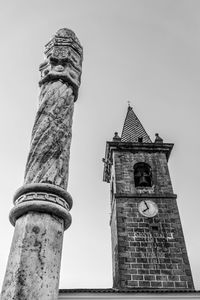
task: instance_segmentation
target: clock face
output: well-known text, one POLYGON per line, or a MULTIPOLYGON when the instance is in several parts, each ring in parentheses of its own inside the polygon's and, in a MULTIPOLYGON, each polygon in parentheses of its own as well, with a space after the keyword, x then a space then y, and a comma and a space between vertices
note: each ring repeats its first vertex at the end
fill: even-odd
POLYGON ((156 203, 151 200, 144 200, 139 203, 138 208, 139 212, 144 216, 149 217, 154 217, 158 212, 158 208, 156 204, 156 203))

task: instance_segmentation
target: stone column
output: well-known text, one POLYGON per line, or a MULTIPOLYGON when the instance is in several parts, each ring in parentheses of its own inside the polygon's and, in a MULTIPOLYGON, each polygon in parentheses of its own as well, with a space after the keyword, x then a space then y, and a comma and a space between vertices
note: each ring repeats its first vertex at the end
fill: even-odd
POLYGON ((77 99, 81 76, 82 56, 82 48, 75 34, 70 29, 60 29, 45 47, 45 61, 40 65, 41 77, 39 84, 41 88, 39 99, 39 107, 33 129, 30 150, 26 166, 24 184, 14 195, 14 206, 10 213, 10 221, 15 227, 14 234, 9 257, 1 295, 1 300, 37 300, 57 300, 58 293, 60 266, 64 230, 71 225, 71 216, 69 212, 72 206, 72 198, 67 191, 69 158, 70 152, 72 119, 74 103, 77 99))

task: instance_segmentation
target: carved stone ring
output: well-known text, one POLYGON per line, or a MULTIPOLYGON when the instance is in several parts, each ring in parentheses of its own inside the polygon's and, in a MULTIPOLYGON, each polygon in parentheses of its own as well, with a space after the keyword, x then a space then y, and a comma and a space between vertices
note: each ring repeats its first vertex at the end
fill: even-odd
POLYGON ((9 216, 11 224, 15 227, 16 220, 24 214, 33 211, 53 214, 54 215, 64 220, 64 228, 65 230, 70 226, 71 222, 71 216, 69 212, 72 206, 72 199, 69 193, 59 187, 49 184, 42 183, 36 184, 29 184, 25 185, 18 189, 14 196, 14 202, 15 206, 11 211, 9 216))

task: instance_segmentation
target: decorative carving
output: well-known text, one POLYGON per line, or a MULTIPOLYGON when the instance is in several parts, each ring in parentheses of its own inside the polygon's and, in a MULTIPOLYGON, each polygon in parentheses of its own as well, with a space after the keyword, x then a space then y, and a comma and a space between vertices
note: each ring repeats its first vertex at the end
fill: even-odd
POLYGON ((12 209, 10 213, 9 217, 11 224, 15 226, 16 220, 26 213, 32 211, 41 212, 57 216, 59 218, 64 220, 64 228, 65 230, 70 226, 71 222, 71 216, 69 212, 70 208, 71 208, 66 200, 54 194, 42 192, 32 192, 24 194, 23 194, 18 197, 14 202, 15 206, 12 209))
POLYGON ((33 129, 32 134, 31 147, 26 166, 24 184, 14 195, 14 206, 11 210, 9 217, 11 224, 16 227, 8 261, 6 273, 0 299, 38 299, 42 300, 57 299, 58 291, 60 266, 62 249, 63 233, 71 225, 71 216, 69 211, 72 206, 72 199, 67 190, 69 157, 70 153, 72 118, 73 114, 74 102, 77 98, 81 75, 82 53, 82 48, 74 33, 67 29, 60 29, 46 47, 46 60, 40 67, 42 77, 40 82, 41 92, 39 98, 39 107, 33 129))
POLYGON ((51 184, 43 183, 33 183, 31 184, 26 184, 19 188, 14 195, 13 199, 13 203, 16 204, 17 200, 17 199, 26 194, 38 194, 38 193, 43 195, 43 194, 47 195, 45 194, 51 195, 58 196, 58 198, 62 198, 67 204, 67 208, 70 210, 72 207, 73 202, 72 199, 71 195, 65 190, 57 186, 51 184))
POLYGON ((70 151, 72 124, 72 118, 74 106, 74 97, 72 93, 72 88, 67 83, 63 83, 60 81, 55 81, 57 82, 48 83, 42 86, 40 97, 40 106, 36 118, 32 133, 31 147, 26 166, 24 184, 33 183, 48 183, 56 185, 66 189, 68 180, 68 168, 70 151))
POLYGON ((64 220, 64 228, 65 230, 70 226, 71 222, 71 216, 69 212, 72 206, 72 200, 71 196, 68 192, 61 188, 57 186, 51 184, 39 183, 33 183, 31 184, 27 184, 19 188, 16 192, 13 201, 15 206, 11 209, 9 217, 11 224, 15 226, 16 220, 28 212, 32 211, 45 213, 57 216, 59 218, 64 220))
POLYGON ((75 101, 76 101, 81 80, 81 76, 82 68, 81 70, 83 55, 83 51, 79 41, 76 37, 73 31, 64 28, 59 30, 51 40, 45 47, 45 54, 47 58, 40 66, 41 78, 40 83, 39 81, 40 86, 46 82, 49 81, 61 79, 65 82, 69 83, 73 88, 73 93, 75 97, 75 101))
POLYGON ((102 160, 104 164, 104 179, 103 179, 104 181, 109 183, 111 179, 111 171, 112 161, 109 159, 106 160, 104 157, 102 160))
POLYGON ((60 29, 46 46, 45 53, 47 59, 40 67, 42 78, 40 82, 41 90, 39 98, 39 107, 33 129, 32 133, 31 146, 26 166, 24 184, 34 183, 49 183, 60 187, 66 190, 68 181, 68 170, 72 129, 72 119, 74 106, 74 102, 77 98, 80 82, 82 58, 82 48, 74 33, 68 29, 60 29))
POLYGON ((46 201, 50 202, 55 203, 69 210, 69 207, 67 203, 64 199, 61 198, 56 195, 47 193, 39 192, 40 193, 32 192, 34 193, 29 193, 22 195, 15 201, 15 205, 17 205, 23 202, 32 201, 34 200, 39 201, 46 201))
POLYGON ((64 223, 64 230, 65 230, 70 226, 71 222, 71 216, 68 209, 67 204, 63 199, 54 195, 51 195, 43 193, 28 193, 30 194, 25 194, 20 196, 16 201, 16 205, 11 209, 9 217, 10 221, 13 226, 15 226, 16 220, 18 219, 25 214, 29 212, 38 212, 52 215, 56 216, 60 219, 63 219, 64 223))

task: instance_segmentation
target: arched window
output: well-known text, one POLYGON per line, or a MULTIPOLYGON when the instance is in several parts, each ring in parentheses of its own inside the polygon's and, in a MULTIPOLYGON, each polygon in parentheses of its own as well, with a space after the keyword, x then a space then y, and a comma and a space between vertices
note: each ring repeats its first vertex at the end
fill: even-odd
POLYGON ((134 165, 134 175, 135 187, 151 187, 152 185, 152 175, 151 168, 148 164, 144 163, 138 163, 134 165))

